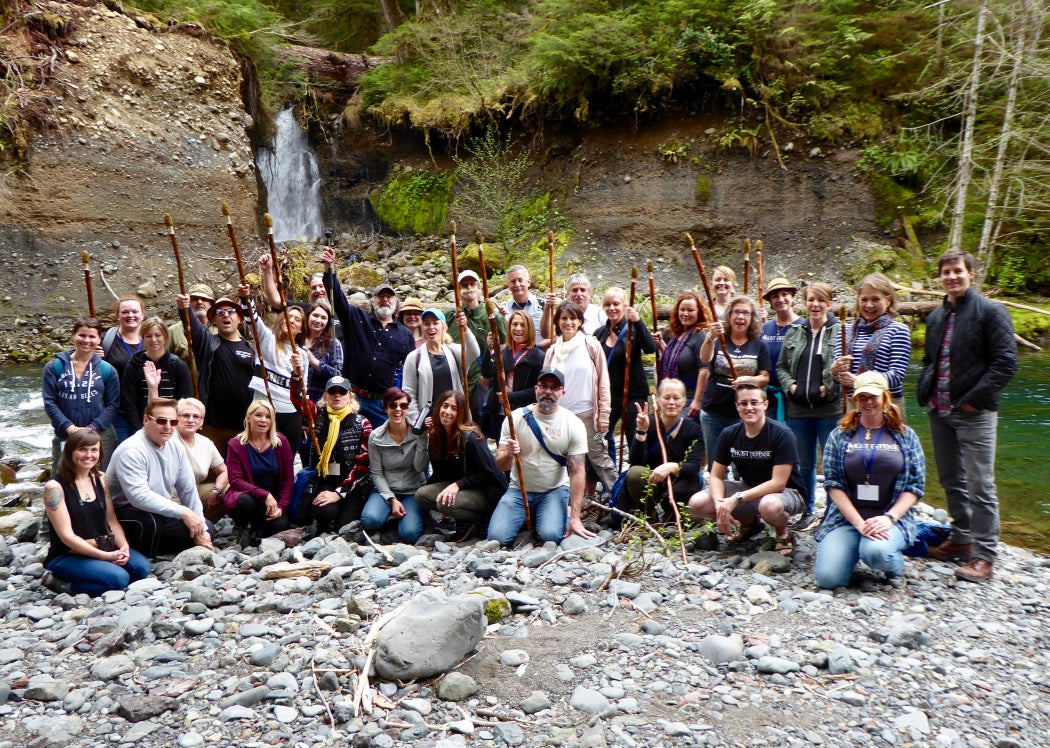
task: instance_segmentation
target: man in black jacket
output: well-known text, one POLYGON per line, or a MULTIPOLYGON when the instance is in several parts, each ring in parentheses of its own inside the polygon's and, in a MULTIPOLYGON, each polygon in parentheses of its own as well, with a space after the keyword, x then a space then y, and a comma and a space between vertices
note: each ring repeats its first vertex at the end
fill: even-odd
POLYGON ((1011 318, 1004 307, 985 298, 970 287, 974 277, 974 257, 963 250, 948 250, 939 259, 939 277, 948 295, 940 308, 929 314, 922 371, 918 387, 919 404, 928 410, 938 478, 945 491, 954 527, 947 541, 930 549, 929 556, 941 559, 969 558, 969 563, 956 569, 956 577, 968 581, 985 582, 993 573, 1000 527, 994 471, 998 408, 1001 392, 1017 371, 1017 350, 1011 318))

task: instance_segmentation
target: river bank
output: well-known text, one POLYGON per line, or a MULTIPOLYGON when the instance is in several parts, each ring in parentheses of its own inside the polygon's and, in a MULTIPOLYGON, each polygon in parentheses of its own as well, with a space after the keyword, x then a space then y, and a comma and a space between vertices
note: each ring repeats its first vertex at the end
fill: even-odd
POLYGON ((95 600, 51 591, 41 585, 43 546, 31 540, 1 547, 0 588, 0 746, 132 744, 149 748, 210 745, 365 746, 743 746, 766 745, 991 747, 1041 746, 1050 732, 1047 557, 1004 546, 995 578, 985 586, 956 582, 951 563, 909 559, 903 589, 861 572, 850 589, 822 592, 812 585, 813 538, 804 535, 794 561, 761 553, 769 538, 682 558, 673 550, 659 553, 643 536, 619 545, 605 531, 592 547, 573 538, 562 545, 499 550, 480 542, 456 545, 430 537, 417 547, 384 545, 388 557, 349 535, 317 537, 300 548, 305 556, 333 566, 321 579, 265 579, 265 567, 293 555, 267 540, 262 549, 234 545, 227 522, 214 554, 194 549, 154 565, 154 576, 95 600), (493 617, 477 650, 448 677, 398 684, 373 677, 367 693, 372 709, 355 713, 354 700, 374 627, 423 589, 484 596, 493 617))

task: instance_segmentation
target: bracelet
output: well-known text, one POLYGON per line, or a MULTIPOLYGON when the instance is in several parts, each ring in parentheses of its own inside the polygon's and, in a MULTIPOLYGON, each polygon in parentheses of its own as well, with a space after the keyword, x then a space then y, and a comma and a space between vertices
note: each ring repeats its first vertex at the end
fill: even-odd
POLYGON ((891 520, 891 524, 896 524, 897 520, 893 515, 888 512, 886 512, 881 515, 888 518, 891 520))

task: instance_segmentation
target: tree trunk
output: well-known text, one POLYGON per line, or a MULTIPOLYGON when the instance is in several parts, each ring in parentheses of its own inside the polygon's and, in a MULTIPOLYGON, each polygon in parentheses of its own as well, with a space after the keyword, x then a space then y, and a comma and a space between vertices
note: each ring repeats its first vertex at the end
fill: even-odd
POLYGON ((995 243, 991 240, 997 217, 1006 207, 999 205, 999 193, 1007 156, 1014 131, 1013 123, 1018 91, 1029 45, 1034 49, 1038 41, 1040 30, 1040 17, 1033 12, 1032 0, 1023 0, 1024 9, 1015 21, 1016 40, 1013 54, 1014 58, 1008 85, 1007 97, 996 157, 989 186, 986 209, 978 251, 978 263, 975 285, 978 292, 982 287, 993 259, 995 243), (1029 42, 1029 27, 1033 38, 1029 42))
POLYGON ((961 137, 959 160, 956 172, 956 186, 955 201, 947 244, 949 249, 960 249, 967 196, 974 165, 972 156, 978 95, 981 73, 981 61, 983 49, 985 19, 987 15, 987 0, 982 0, 978 13, 974 45, 974 54, 968 89, 964 105, 964 122, 961 137))
POLYGON ((357 90, 359 80, 367 72, 388 59, 355 54, 345 54, 317 48, 295 45, 287 45, 276 48, 281 64, 290 64, 303 74, 312 84, 349 95, 357 90))

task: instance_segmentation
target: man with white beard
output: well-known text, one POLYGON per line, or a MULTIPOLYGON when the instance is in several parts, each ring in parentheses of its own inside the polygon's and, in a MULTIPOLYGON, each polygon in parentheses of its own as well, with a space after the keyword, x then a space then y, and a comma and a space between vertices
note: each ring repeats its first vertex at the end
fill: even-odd
POLYGON ((372 313, 351 304, 342 290, 333 268, 335 257, 333 248, 325 248, 321 256, 327 270, 324 276, 325 289, 332 291, 336 314, 342 326, 344 354, 343 376, 350 381, 352 390, 361 405, 360 411, 375 429, 387 420, 382 404, 382 397, 388 388, 400 385, 403 363, 408 354, 415 349, 413 333, 395 318, 397 299, 394 289, 388 284, 382 282, 373 293, 372 313))

